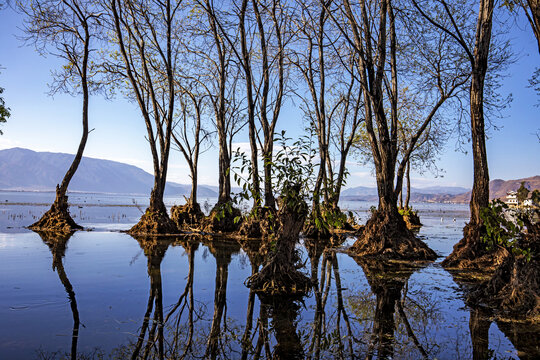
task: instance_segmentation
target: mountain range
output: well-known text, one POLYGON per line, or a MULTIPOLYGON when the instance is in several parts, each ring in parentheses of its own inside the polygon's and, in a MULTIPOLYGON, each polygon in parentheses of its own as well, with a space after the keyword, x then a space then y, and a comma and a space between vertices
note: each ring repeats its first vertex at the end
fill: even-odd
MULTIPOLYGON (((460 194, 466 193, 470 190, 462 187, 444 186, 430 186, 432 187, 420 188, 411 187, 411 201, 416 202, 451 202, 454 197, 460 194)), ((341 192, 341 199, 343 200, 378 201, 378 196, 377 189, 374 187, 366 187, 361 186, 347 189, 341 192)))
MULTIPOLYGON (((0 189, 5 190, 30 191, 53 191, 61 180, 72 162, 74 155, 61 153, 39 152, 21 148, 0 150, 0 189)), ((113 161, 83 157, 78 169, 69 186, 70 191, 129 194, 149 194, 153 186, 154 176, 135 166, 113 161)), ((172 182, 167 182, 165 195, 190 195, 191 185, 180 184, 172 182)), ((201 184, 198 188, 198 195, 205 197, 217 197, 217 188, 201 184)))
MULTIPOLYGON (((56 184, 60 182, 71 163, 74 155, 61 153, 39 152, 21 148, 0 150, 0 190, 30 191, 54 191, 56 184)), ((148 195, 153 185, 153 175, 135 166, 114 161, 83 157, 79 167, 70 184, 70 191, 148 195)), ((470 189, 461 187, 441 186, 434 186, 423 188, 411 187, 411 202, 436 202, 469 203, 471 194, 470 189)), ((528 190, 540 189, 540 175, 514 180, 507 180, 495 179, 490 182, 490 198, 504 198, 508 190, 517 190, 523 180, 528 190)), ((378 201, 377 189, 373 187, 358 186, 353 188, 344 189, 341 194, 341 200, 378 201)), ((190 195, 191 185, 167 182, 165 195, 190 195)), ((217 197, 217 186, 199 185, 198 190, 199 197, 217 197)))
MULTIPOLYGON (((530 177, 521 179, 511 180, 506 181, 501 179, 497 179, 490 181, 489 185, 490 193, 490 200, 497 199, 505 200, 508 191, 517 191, 521 185, 521 182, 524 182, 524 186, 531 191, 536 189, 540 189, 540 175, 530 177)), ((469 203, 471 196, 471 192, 469 191, 459 195, 454 198, 453 202, 460 203, 469 203)))
MULTIPOLYGON (((471 190, 463 187, 454 187, 434 186, 423 188, 411 188, 411 201, 416 202, 436 202, 459 203, 469 203, 471 196, 471 190)), ((507 180, 497 179, 490 181, 489 187, 490 189, 490 201, 497 198, 504 200, 508 191, 516 191, 520 186, 522 181, 530 191, 540 188, 540 175, 530 177, 512 180, 507 180)), ((343 191, 341 195, 342 200, 378 201, 377 189, 368 187, 355 187, 343 191)))

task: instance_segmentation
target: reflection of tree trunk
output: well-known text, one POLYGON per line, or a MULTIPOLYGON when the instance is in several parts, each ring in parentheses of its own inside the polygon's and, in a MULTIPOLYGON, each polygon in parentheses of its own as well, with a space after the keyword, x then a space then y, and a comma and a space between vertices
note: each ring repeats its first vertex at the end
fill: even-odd
POLYGON ((354 258, 363 269, 372 291, 376 296, 376 306, 373 327, 373 332, 368 350, 368 354, 367 358, 371 358, 374 354, 377 347, 377 359, 392 358, 394 350, 394 339, 395 319, 394 317, 396 305, 401 299, 401 291, 415 269, 404 265, 383 263, 379 261, 360 258, 354 258))
POLYGON ((148 274, 150 278, 150 290, 148 303, 140 333, 131 358, 137 359, 144 343, 147 330, 148 332, 148 338, 144 352, 143 358, 148 358, 150 351, 154 348, 157 342, 158 359, 164 359, 164 330, 163 305, 162 292, 161 263, 169 246, 172 242, 171 238, 143 237, 136 238, 147 257, 148 267, 148 274), (154 310, 152 326, 149 331, 148 329, 151 315, 154 310))
MULTIPOLYGON (((247 313, 246 325, 243 337, 242 338, 242 360, 247 359, 251 345, 251 338, 253 318, 255 298, 255 292, 250 289, 249 294, 248 302, 247 313)), ((258 265, 251 262, 252 271, 251 274, 254 275, 258 270, 258 265)))
MULTIPOLYGON (((324 315, 324 310, 322 302, 322 285, 319 284, 318 277, 318 270, 321 256, 324 250, 324 244, 321 242, 313 239, 305 238, 304 241, 304 246, 306 247, 310 261, 311 267, 311 282, 314 293, 316 304, 313 326, 313 336, 306 356, 311 359, 311 358, 318 359, 320 355, 320 349, 322 330, 324 315)), ((325 255, 325 260, 323 260, 322 271, 323 273, 327 258, 325 255)), ((324 278, 320 281, 324 284, 324 278)))
POLYGON ((489 329, 491 325, 491 322, 486 315, 481 312, 483 311, 471 309, 469 325, 473 350, 473 360, 485 360, 491 358, 489 348, 489 329))
POLYGON ((344 347, 342 342, 341 329, 341 316, 343 316, 347 329, 348 336, 347 336, 349 351, 349 357, 352 358, 354 357, 353 352, 353 335, 348 315, 345 310, 342 293, 343 289, 341 283, 341 279, 339 271, 339 266, 336 255, 334 252, 332 255, 332 266, 334 270, 334 274, 336 286, 337 298, 337 312, 338 310, 336 328, 338 336, 339 341, 339 345, 340 357, 343 358, 344 347))
POLYGON ((52 267, 54 271, 56 271, 60 280, 64 287, 69 299, 73 318, 73 324, 71 348, 71 359, 77 359, 77 347, 80 322, 78 309, 74 290, 68 278, 64 268, 62 260, 65 255, 65 252, 67 248, 67 243, 72 234, 64 235, 60 235, 52 233, 40 232, 38 234, 47 245, 52 253, 53 259, 52 267))
POLYGON ((291 297, 283 297, 265 296, 263 295, 259 297, 261 302, 265 307, 267 312, 272 319, 272 324, 271 329, 273 330, 276 342, 272 358, 275 359, 304 359, 304 353, 302 345, 296 329, 296 322, 298 314, 299 305, 291 297))
POLYGON ((221 332, 221 322, 225 317, 224 312, 226 305, 226 295, 228 276, 228 267, 231 261, 232 254, 239 251, 240 247, 237 243, 233 243, 225 242, 221 243, 214 239, 213 242, 208 245, 210 252, 214 255, 216 262, 215 291, 214 294, 214 312, 210 332, 207 343, 207 347, 205 353, 205 358, 215 359, 218 354, 218 348, 221 332))
POLYGON ((518 351, 518 356, 523 360, 527 360, 540 359, 540 323, 498 321, 496 323, 498 327, 511 342, 516 350, 518 351))

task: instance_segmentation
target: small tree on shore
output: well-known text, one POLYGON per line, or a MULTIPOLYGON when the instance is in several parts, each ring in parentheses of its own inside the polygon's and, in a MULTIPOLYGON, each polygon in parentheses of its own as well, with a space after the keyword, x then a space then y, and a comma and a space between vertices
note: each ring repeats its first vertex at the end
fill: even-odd
MULTIPOLYGON (((5 102, 2 96, 0 96, 0 123, 5 123, 10 116, 11 115, 9 107, 6 107, 5 102)), ((4 91, 4 88, 0 87, 0 95, 2 95, 4 91)), ((0 135, 4 134, 3 133, 1 129, 0 131, 0 135)))
POLYGON ((525 182, 523 180, 518 190, 517 191, 517 199, 519 203, 523 203, 528 197, 529 193, 529 189, 525 186, 525 182))
POLYGON ((33 44, 42 55, 53 55, 64 61, 64 66, 59 70, 53 73, 54 81, 51 86, 51 95, 61 91, 76 95, 82 94, 83 101, 82 110, 82 119, 83 131, 77 152, 61 183, 56 188, 56 198, 49 211, 44 214, 40 220, 29 227, 36 229, 67 231, 82 228, 75 223, 69 214, 67 195, 68 186, 76 171, 81 161, 88 137, 89 131, 88 118, 89 96, 90 92, 98 88, 91 59, 96 47, 94 43, 99 38, 102 14, 93 2, 77 0, 62 1, 56 0, 35 0, 30 2, 21 1, 17 3, 19 9, 26 17, 24 26, 25 40, 29 43, 33 44))

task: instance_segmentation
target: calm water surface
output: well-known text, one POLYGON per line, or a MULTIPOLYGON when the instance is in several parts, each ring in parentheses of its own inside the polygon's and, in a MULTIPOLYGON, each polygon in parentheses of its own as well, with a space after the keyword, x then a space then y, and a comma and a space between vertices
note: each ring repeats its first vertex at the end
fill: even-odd
MULTIPOLYGON (((237 242, 207 237, 174 237, 165 239, 136 239, 124 233, 110 230, 127 229, 140 218, 140 210, 134 205, 134 197, 116 195, 80 194, 70 196, 71 211, 79 223, 94 230, 76 232, 72 237, 60 238, 23 229, 48 208, 45 204, 55 195, 0 192, 0 359, 65 359, 77 354, 77 358, 266 358, 279 355, 286 358, 366 358, 370 354, 379 358, 422 359, 540 358, 538 328, 513 323, 498 323, 464 306, 460 285, 439 264, 460 238, 461 230, 468 216, 467 206, 449 204, 416 204, 424 226, 418 235, 442 257, 433 263, 418 269, 358 261, 341 251, 318 249, 302 241, 298 247, 306 266, 303 269, 318 285, 311 294, 299 300, 260 299, 243 284, 263 259, 257 253, 257 243, 242 246, 237 242)), ((371 203, 350 202, 341 205, 365 221, 371 203)), ((140 208, 146 206, 143 198, 135 199, 140 208)), ((176 199, 167 199, 170 206, 176 199)), ((345 246, 355 239, 347 239, 345 246)))

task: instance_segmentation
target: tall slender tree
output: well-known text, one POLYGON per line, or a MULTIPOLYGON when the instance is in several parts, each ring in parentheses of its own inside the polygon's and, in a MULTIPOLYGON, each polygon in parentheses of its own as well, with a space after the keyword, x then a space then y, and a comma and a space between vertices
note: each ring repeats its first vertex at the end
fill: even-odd
POLYGON ((472 193, 470 204, 470 221, 464 229, 464 238, 455 246, 452 254, 442 264, 450 267, 464 265, 463 260, 471 260, 483 254, 485 250, 481 243, 480 235, 482 224, 482 220, 480 216, 481 209, 487 207, 489 202, 489 176, 485 138, 484 97, 484 92, 492 34, 493 15, 495 4, 495 0, 480 0, 475 33, 473 41, 458 25, 455 8, 450 5, 446 0, 437 0, 437 17, 427 12, 428 7, 423 7, 420 2, 413 0, 416 7, 425 19, 435 27, 445 32, 454 41, 458 44, 469 63, 471 76, 470 87, 470 121, 474 172, 472 193))
POLYGON ((134 233, 170 233, 176 231, 176 227, 167 214, 163 199, 166 183, 175 108, 175 83, 174 78, 178 65, 176 61, 180 42, 175 41, 174 32, 181 31, 179 18, 182 14, 182 1, 173 1, 155 2, 110 0, 108 4, 111 17, 111 30, 115 35, 114 39, 118 50, 111 54, 112 62, 109 66, 109 72, 114 75, 118 81, 129 84, 128 96, 138 104, 147 130, 147 138, 152 155, 154 175, 154 184, 150 197, 150 205, 140 221, 130 231, 134 233))
POLYGON ((66 232, 82 228, 74 222, 69 213, 67 191, 70 183, 81 161, 89 134, 88 113, 90 93, 98 88, 92 60, 101 31, 101 20, 102 14, 93 2, 78 0, 37 0, 29 2, 23 1, 17 3, 19 9, 25 16, 24 30, 26 41, 35 45, 37 50, 44 55, 53 55, 64 61, 64 66, 54 73, 54 81, 51 87, 51 93, 66 92, 76 95, 82 95, 82 136, 75 157, 61 182, 56 188, 56 198, 49 211, 44 214, 40 220, 30 226, 34 229, 46 229, 66 232))
POLYGON ((432 31, 424 34, 405 30, 410 22, 405 11, 396 12, 396 6, 392 0, 371 1, 363 0, 353 4, 349 0, 345 0, 331 12, 335 24, 347 40, 347 45, 358 55, 358 65, 356 75, 361 85, 364 99, 365 127, 371 149, 376 176, 379 199, 378 209, 367 223, 364 233, 353 246, 353 251, 360 255, 383 255, 387 257, 433 259, 436 254, 408 231, 397 209, 397 196, 401 187, 407 162, 418 141, 442 106, 450 98, 466 83, 468 76, 463 70, 460 62, 448 57, 448 37, 441 32, 432 31), (409 145, 398 163, 399 110, 399 81, 424 89, 428 100, 421 124, 409 141, 409 145))

